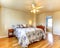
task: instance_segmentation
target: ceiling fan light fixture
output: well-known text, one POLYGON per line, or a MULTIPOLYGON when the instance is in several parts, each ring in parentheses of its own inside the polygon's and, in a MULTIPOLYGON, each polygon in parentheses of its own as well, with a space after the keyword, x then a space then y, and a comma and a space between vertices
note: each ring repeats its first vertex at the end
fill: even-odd
POLYGON ((33 0, 31 12, 34 13, 35 13, 39 12, 39 9, 43 8, 43 6, 37 6, 37 5, 34 0, 33 0))
POLYGON ((39 10, 38 10, 34 9, 30 11, 33 13, 39 12, 39 10))
POLYGON ((32 4, 32 8, 35 8, 35 6, 36 5, 32 4))
POLYGON ((32 9, 34 10, 31 10, 31 12, 36 13, 36 9, 32 9))
POLYGON ((39 12, 39 10, 36 10, 36 12, 39 12))

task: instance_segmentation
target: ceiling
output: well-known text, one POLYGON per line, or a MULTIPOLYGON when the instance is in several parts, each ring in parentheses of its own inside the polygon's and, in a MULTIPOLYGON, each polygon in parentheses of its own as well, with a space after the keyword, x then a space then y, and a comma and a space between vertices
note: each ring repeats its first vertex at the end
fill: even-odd
MULTIPOLYGON (((0 3, 1 6, 14 9, 21 10, 27 12, 29 12, 31 9, 31 5, 33 1, 34 0, 1 0, 0 3)), ((55 11, 60 10, 60 0, 35 0, 35 2, 37 5, 38 6, 45 6, 39 10, 41 11, 39 12, 45 12, 49 11, 47 12, 51 11, 55 11)))

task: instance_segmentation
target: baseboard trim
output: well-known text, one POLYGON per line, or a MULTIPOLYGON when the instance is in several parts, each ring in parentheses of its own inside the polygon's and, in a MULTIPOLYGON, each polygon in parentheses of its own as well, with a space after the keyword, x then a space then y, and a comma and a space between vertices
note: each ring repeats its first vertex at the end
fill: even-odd
POLYGON ((56 35, 60 35, 60 34, 54 33, 52 34, 56 35))
POLYGON ((0 36, 0 38, 5 38, 9 36, 7 36, 0 36))

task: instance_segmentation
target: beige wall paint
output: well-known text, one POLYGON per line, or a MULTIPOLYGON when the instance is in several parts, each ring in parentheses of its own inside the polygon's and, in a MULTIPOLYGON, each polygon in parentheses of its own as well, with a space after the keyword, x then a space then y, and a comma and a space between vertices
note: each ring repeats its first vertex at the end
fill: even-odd
POLYGON ((1 6, 0 8, 0 33, 1 31, 1 6))
MULTIPOLYGON (((1 23, 1 7, 0 7, 0 23, 1 23)), ((1 32, 1 27, 0 27, 0 32, 1 32)), ((0 25, 1 26, 1 25, 0 25)))
MULTIPOLYGON (((2 16, 1 14, 2 26, 1 24, 2 28, 2 36, 7 36, 8 34, 8 27, 9 29, 12 25, 23 24, 29 24, 29 20, 34 20, 33 19, 33 18, 34 17, 29 14, 24 12, 11 9, 6 8, 2 8, 2 16)), ((32 21, 32 22, 33 22, 34 21, 32 21)), ((1 34, 0 33, 0 35, 1 35, 1 34)))
POLYGON ((45 13, 38 15, 36 21, 37 21, 37 25, 41 25, 41 24, 45 25, 45 21, 46 15, 45 13))
POLYGON ((3 34, 2 29, 2 25, 1 14, 2 16, 1 11, 2 7, 0 7, 0 34, 2 37, 3 34))
POLYGON ((56 12, 52 15, 54 15, 53 18, 53 30, 54 34, 56 34, 60 35, 60 11, 56 12))
POLYGON ((16 25, 16 24, 28 24, 29 23, 29 20, 32 20, 34 26, 34 23, 36 23, 37 25, 43 24, 43 25, 46 25, 46 16, 53 16, 53 33, 56 34, 60 35, 60 11, 54 12, 53 13, 50 12, 50 13, 42 13, 42 14, 40 14, 40 15, 36 16, 36 22, 34 22, 34 15, 29 14, 21 11, 17 11, 18 10, 8 9, 8 8, 2 8, 2 9, 0 8, 0 22, 1 24, 0 25, 1 27, 0 27, 0 36, 7 36, 8 35, 8 32, 7 32, 8 28, 10 28, 11 27, 11 25, 16 25), (2 11, 1 11, 2 10, 2 11))
POLYGON ((46 26, 46 16, 52 16, 53 18, 53 33, 59 35, 60 35, 60 11, 56 11, 56 12, 44 13, 43 13, 38 16, 37 17, 37 25, 38 25, 42 24, 46 26))

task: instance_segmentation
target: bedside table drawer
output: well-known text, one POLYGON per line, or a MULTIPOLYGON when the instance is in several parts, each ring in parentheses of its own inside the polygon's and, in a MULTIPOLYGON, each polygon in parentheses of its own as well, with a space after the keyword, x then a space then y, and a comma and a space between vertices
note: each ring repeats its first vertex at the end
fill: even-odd
POLYGON ((9 35, 12 35, 12 33, 9 33, 9 35))
POLYGON ((14 29, 8 29, 8 37, 13 37, 14 35, 14 29))

